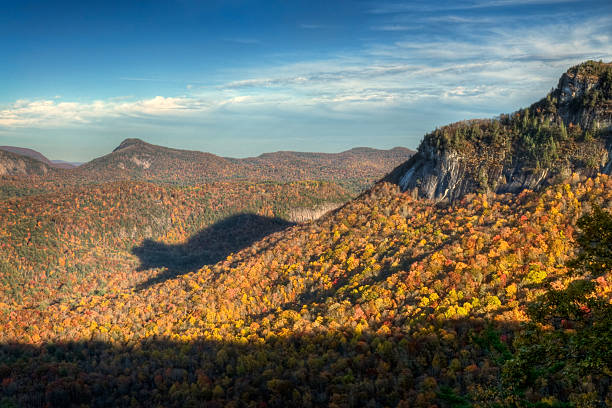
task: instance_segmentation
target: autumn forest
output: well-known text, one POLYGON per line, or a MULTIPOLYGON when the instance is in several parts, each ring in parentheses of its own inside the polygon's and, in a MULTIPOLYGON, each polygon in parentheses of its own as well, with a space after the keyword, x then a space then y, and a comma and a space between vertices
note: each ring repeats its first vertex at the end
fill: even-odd
POLYGON ((375 407, 611 407, 612 401, 612 64, 589 61, 569 69, 560 80, 560 86, 530 107, 492 119, 454 123, 427 134, 417 152, 402 148, 383 150, 360 148, 336 154, 278 152, 247 159, 229 159, 206 153, 172 149, 129 138, 109 154, 75 168, 62 168, 10 151, 0 150, 0 407, 375 407))

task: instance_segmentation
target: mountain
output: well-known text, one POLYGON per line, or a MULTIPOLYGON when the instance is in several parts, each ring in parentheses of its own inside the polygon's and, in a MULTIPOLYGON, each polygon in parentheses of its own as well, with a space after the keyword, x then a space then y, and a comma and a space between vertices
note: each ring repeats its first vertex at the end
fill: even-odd
MULTIPOLYGON (((195 184, 226 180, 288 182, 304 180, 320 180, 336 182, 356 193, 364 190, 385 175, 389 171, 409 158, 415 153, 409 149, 398 147, 388 150, 381 150, 362 147, 335 154, 284 151, 264 154, 254 157, 241 159, 220 157, 210 153, 176 149, 150 144, 138 139, 131 138, 125 140, 110 153, 86 163, 70 163, 62 161, 51 161, 35 150, 6 146, 0 148, 14 153, 31 157, 51 167, 72 170, 64 173, 50 173, 50 182, 64 184, 79 184, 83 182, 97 182, 128 180, 135 180, 168 182, 174 184, 195 184)), ((48 173, 35 172, 31 175, 44 175, 48 173)), ((28 175, 22 171, 20 175, 28 175)))
POLYGON ((16 154, 29 157, 42 162, 50 166, 52 165, 51 161, 39 152, 28 148, 17 147, 13 146, 0 146, 0 150, 8 151, 16 154))
POLYGON ((361 190, 382 177, 391 169, 404 161, 414 153, 410 150, 398 147, 388 150, 381 150, 366 148, 356 148, 337 154, 292 152, 288 151, 263 154, 257 157, 241 159, 219 157, 211 153, 174 149, 150 144, 138 139, 126 139, 111 153, 84 164, 74 171, 75 176, 95 180, 138 179, 164 181, 179 183, 196 183, 220 180, 263 180, 285 182, 301 180, 326 180, 343 182, 357 190, 361 190))
POLYGON ((394 170, 386 179, 399 185, 403 191, 410 191, 421 197, 437 200, 455 200, 470 192, 519 192, 525 189, 537 189, 560 180, 575 172, 586 175, 593 175, 599 172, 612 173, 612 63, 589 61, 569 69, 560 79, 558 86, 547 97, 520 111, 494 119, 464 121, 445 126, 425 136, 416 153, 411 159, 394 170))
MULTIPOLYGON (((104 406, 407 407, 604 407, 612 400, 612 178, 605 173, 607 98, 597 96, 593 105, 575 101, 569 115, 579 115, 585 122, 564 124, 562 106, 552 93, 542 104, 496 120, 454 124, 428 135, 423 143, 437 148, 432 152, 463 165, 458 182, 432 200, 421 198, 425 182, 407 190, 400 180, 421 158, 411 159, 361 195, 312 222, 296 224, 278 218, 296 208, 321 208, 318 193, 338 199, 346 194, 332 183, 304 181, 294 184, 220 182, 212 186, 174 186, 136 181, 74 186, 56 192, 9 199, 0 208, 0 290, 0 402, 5 406, 104 406), (549 170, 533 191, 525 188, 518 194, 489 185, 489 171, 509 165, 490 161, 503 156, 516 165, 516 174, 549 170), (555 184, 565 165, 575 171, 555 184)), ((592 67, 598 79, 606 64, 588 63, 575 68, 583 79, 592 67)), ((129 141, 115 153, 144 149, 138 141, 129 141)), ((420 181, 433 179, 441 173, 424 173, 420 181)))
POLYGON ((390 170, 390 165, 404 161, 412 155, 414 151, 399 146, 389 150, 384 150, 362 147, 358 147, 339 153, 319 153, 284 151, 263 154, 254 158, 241 159, 241 163, 247 166, 252 173, 264 173, 266 177, 278 179, 317 179, 332 180, 340 178, 349 179, 379 179, 390 170))
POLYGON ((51 160, 51 161, 55 167, 62 168, 72 168, 80 166, 84 162, 70 162, 62 160, 51 160))
MULTIPOLYGON (((602 175, 595 179, 577 178, 568 183, 518 195, 468 195, 451 207, 413 198, 393 184, 384 181, 362 196, 314 223, 292 226, 274 222, 266 236, 246 247, 221 244, 237 250, 207 263, 206 258, 193 257, 194 249, 207 250, 210 236, 227 235, 213 227, 182 243, 143 242, 132 250, 141 260, 140 272, 132 272, 129 260, 117 250, 138 224, 153 217, 159 211, 145 202, 141 212, 122 205, 111 213, 97 210, 109 207, 104 194, 81 220, 91 228, 58 226, 63 240, 74 248, 58 252, 59 260, 44 273, 19 269, 26 285, 13 284, 14 290, 62 293, 55 301, 21 308, 5 296, 0 304, 0 376, 4 385, 0 391, 8 406, 68 406, 78 404, 117 406, 134 400, 141 406, 239 406, 246 400, 260 406, 362 406, 365 400, 369 406, 529 406, 539 401, 591 401, 590 406, 602 406, 610 385, 606 365, 578 345, 591 345, 605 359, 609 352, 609 334, 571 344, 571 351, 552 358, 539 359, 563 343, 551 342, 529 347, 520 327, 529 327, 528 309, 547 292, 548 283, 562 289, 569 279, 566 263, 575 252, 576 220, 592 202, 609 207, 612 202, 612 178, 602 175), (527 377, 514 353, 531 353, 534 362, 555 362, 527 377), (91 233, 102 226, 99 213, 122 226, 116 231, 91 233), (96 271, 109 275, 105 281, 85 278, 96 271), (161 271, 151 279, 135 284, 148 271, 161 271), (125 213, 135 221, 121 220, 125 213)), ((173 197, 158 198, 159 188, 151 186, 150 200, 168 208, 175 226, 190 225, 172 207, 173 197)), ((59 220, 69 223, 79 204, 89 206, 80 192, 64 198, 73 210, 59 220)), ((595 284, 599 296, 611 296, 610 273, 595 284)), ((263 220, 237 218, 227 222, 259 230, 263 220)), ((572 321, 564 321, 564 339, 571 339, 576 327, 572 321)), ((184 205, 190 189, 175 198, 184 205)), ((535 331, 531 338, 546 340, 545 333, 535 331)), ((52 233, 58 227, 53 221, 44 232, 52 233)), ((135 206, 143 200, 130 192, 135 206)), ((65 212, 55 207, 53 220, 65 212)), ((168 229, 156 219, 151 225, 168 229)), ((15 210, 31 208, 15 203, 15 210)), ((8 217, 19 216, 6 209, 8 217)))
POLYGON ((208 153, 175 149, 150 144, 138 139, 126 139, 116 148, 111 153, 86 163, 74 170, 75 175, 94 180, 140 179, 176 182, 203 182, 218 179, 218 175, 229 174, 236 174, 237 166, 230 160, 208 153))
POLYGON ((26 150, 28 154, 15 153, 6 149, 2 148, 0 148, 0 176, 44 176, 53 173, 54 168, 45 162, 29 156, 30 154, 34 155, 39 153, 29 149, 14 148, 10 147, 13 150, 20 152, 26 150))
POLYGON ((72 163, 59 160, 50 160, 39 152, 32 149, 12 146, 0 146, 0 150, 11 152, 19 155, 28 157, 42 162, 51 167, 67 169, 77 167, 72 163))

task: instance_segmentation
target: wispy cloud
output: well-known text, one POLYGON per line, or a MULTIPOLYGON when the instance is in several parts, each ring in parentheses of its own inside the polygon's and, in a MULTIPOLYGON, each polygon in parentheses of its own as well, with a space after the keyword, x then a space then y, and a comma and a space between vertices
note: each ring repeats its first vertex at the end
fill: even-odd
MULTIPOLYGON (((21 100, 0 109, 0 128, 55 127, 92 124, 106 120, 175 119, 196 118, 210 120, 226 115, 273 116, 289 112, 307 114, 310 118, 360 116, 374 112, 430 108, 435 111, 443 104, 497 114, 534 101, 550 89, 558 75, 570 66, 586 59, 612 59, 612 43, 610 36, 612 17, 594 17, 573 21, 569 19, 563 24, 554 21, 529 27, 497 24, 488 17, 465 17, 445 15, 433 18, 461 23, 480 22, 491 23, 484 34, 480 27, 468 27, 457 36, 436 36, 407 32, 408 26, 390 25, 387 29, 398 32, 399 40, 372 39, 360 51, 334 58, 311 60, 233 72, 230 80, 218 86, 194 87, 195 80, 185 81, 184 95, 159 96, 149 99, 109 99, 90 102, 65 101, 61 99, 21 100)), ((144 77, 124 77, 129 80, 155 81, 159 79, 144 77)), ((472 4, 503 5, 509 1, 490 1, 472 4)), ((255 43, 249 39, 241 39, 241 44, 255 43)))
MULTIPOLYGON (((428 17, 427 16, 426 21, 431 22, 454 23, 459 24, 488 24, 497 23, 498 19, 491 17, 470 17, 454 15, 440 15, 442 16, 428 17)), ((506 15, 506 19, 508 18, 506 15)))
POLYGON ((240 100, 235 98, 221 100, 214 104, 201 99, 185 97, 167 97, 157 96, 153 98, 132 101, 100 100, 87 103, 77 102, 67 102, 55 100, 20 100, 0 110, 0 127, 37 127, 42 126, 53 127, 83 124, 90 124, 103 119, 116 118, 141 118, 179 116, 197 112, 205 112, 220 106, 240 102, 240 100))
POLYGON ((579 59, 594 58, 609 58, 612 53, 612 46, 606 33, 612 28, 612 17, 593 18, 576 25, 549 24, 531 28, 510 29, 506 27, 495 27, 482 34, 475 32, 463 39, 436 39, 424 41, 419 39, 409 39, 392 44, 372 47, 371 51, 374 55, 413 60, 418 59, 435 59, 441 63, 448 61, 470 60, 475 61, 497 61, 538 63, 544 61, 557 61, 563 63, 572 63, 579 59))
MULTIPOLYGON (((612 20, 608 17, 587 19, 573 25, 552 23, 529 28, 519 27, 496 26, 482 33, 475 29, 463 37, 453 38, 432 36, 426 40, 412 37, 391 43, 373 43, 358 56, 348 59, 314 61, 307 64, 293 64, 260 71, 260 76, 228 82, 221 89, 243 92, 289 95, 287 106, 306 106, 322 104, 333 110, 361 109, 364 105, 388 108, 407 106, 424 100, 466 105, 479 104, 493 110, 508 105, 509 101, 526 104, 544 95, 561 73, 570 66, 587 59, 612 59, 612 44, 606 34, 612 26, 612 20)), ((459 21, 478 21, 478 18, 466 19, 443 15, 440 19, 459 21)))
MULTIPOLYGON (((403 64, 371 65, 356 64, 352 66, 348 66, 341 62, 337 62, 331 67, 321 67, 320 71, 303 72, 293 76, 261 78, 234 81, 226 84, 221 88, 231 89, 259 87, 270 88, 275 87, 298 86, 325 83, 333 83, 338 84, 345 81, 353 79, 379 79, 384 76, 395 75, 412 71, 416 71, 420 69, 418 66, 403 64)), ((284 70, 293 70, 297 67, 285 67, 284 70)), ((323 65, 330 65, 327 62, 323 65)))
POLYGON ((156 82, 165 81, 163 80, 158 78, 154 78, 136 77, 120 77, 119 79, 123 81, 147 81, 156 82))
POLYGON ((370 8, 368 12, 372 14, 386 14, 409 13, 425 12, 467 10, 490 8, 519 6, 532 5, 555 4, 579 2, 581 0, 490 0, 490 1, 444 2, 433 3, 431 2, 412 1, 408 2, 400 2, 378 3, 370 8))
POLYGON ((415 31, 423 28, 418 25, 414 24, 414 25, 389 24, 384 25, 373 26, 369 27, 373 30, 377 31, 381 31, 396 32, 405 31, 415 31))

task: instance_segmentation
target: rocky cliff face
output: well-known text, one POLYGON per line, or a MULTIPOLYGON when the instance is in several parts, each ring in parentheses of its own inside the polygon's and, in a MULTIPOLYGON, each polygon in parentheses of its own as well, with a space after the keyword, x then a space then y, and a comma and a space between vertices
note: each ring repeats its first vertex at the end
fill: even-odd
POLYGON ((511 115, 502 115, 499 119, 462 122, 450 125, 426 135, 415 156, 394 170, 385 180, 397 183, 403 191, 410 191, 421 197, 436 200, 455 200, 468 193, 491 191, 501 193, 535 189, 568 176, 574 172, 591 176, 599 172, 612 173, 612 63, 588 62, 572 68, 560 78, 558 87, 545 98, 526 109, 511 115))
MULTIPOLYGON (((456 151, 449 150, 441 151, 430 144, 422 144, 415 156, 388 176, 387 180, 397 183, 403 191, 410 191, 419 197, 440 201, 444 200, 453 201, 469 193, 493 190, 498 193, 517 193, 526 189, 534 190, 538 188, 554 174, 559 173, 548 168, 523 168, 519 166, 479 165, 473 165, 474 157, 466 157, 456 151)), ((566 169, 563 174, 567 176, 573 172, 566 169)))
POLYGON ((398 178, 397 182, 402 190, 418 191, 419 195, 427 198, 444 199, 454 200, 465 191, 472 190, 476 187, 468 175, 466 162, 462 160, 459 154, 454 151, 439 151, 435 147, 428 144, 422 144, 418 152, 397 174, 398 178))
POLYGON ((45 175, 54 169, 44 163, 26 156, 24 156, 4 150, 0 150, 0 176, 16 176, 45 175))
POLYGON ((50 167, 65 169, 70 169, 76 167, 76 165, 71 163, 59 160, 53 161, 49 159, 39 152, 28 148, 24 148, 15 146, 0 146, 0 150, 2 150, 17 154, 17 155, 24 156, 34 159, 43 163, 50 167))
POLYGON ((610 87, 612 83, 612 64, 596 63, 586 63, 569 69, 560 79, 557 87, 552 93, 553 99, 556 99, 557 111, 559 115, 566 124, 572 123, 580 126, 584 129, 597 128, 609 128, 612 124, 612 101, 610 87))

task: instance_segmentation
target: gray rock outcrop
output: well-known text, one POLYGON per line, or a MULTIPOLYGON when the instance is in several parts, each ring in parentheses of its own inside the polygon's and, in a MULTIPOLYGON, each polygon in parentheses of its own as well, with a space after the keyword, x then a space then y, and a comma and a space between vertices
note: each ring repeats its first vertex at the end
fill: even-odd
POLYGON ((530 163, 521 156, 521 136, 513 133, 512 122, 508 120, 504 124, 499 120, 470 121, 448 126, 425 137, 414 156, 389 174, 384 180, 398 184, 402 191, 409 191, 417 196, 438 201, 445 200, 453 201, 469 193, 489 191, 517 193, 525 189, 535 190, 560 178, 567 177, 573 172, 591 176, 598 172, 612 174, 612 102, 610 86, 612 82, 612 63, 601 63, 587 62, 571 69, 561 77, 557 88, 545 98, 531 106, 524 117, 536 121, 535 129, 544 121, 552 122, 565 133, 565 126, 583 136, 575 140, 553 140, 555 166, 542 166, 530 163), (504 148, 497 148, 493 142, 485 138, 475 141, 471 139, 465 144, 453 142, 453 132, 480 123, 486 127, 496 121, 495 129, 503 129, 504 148))

